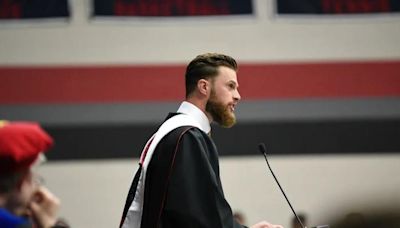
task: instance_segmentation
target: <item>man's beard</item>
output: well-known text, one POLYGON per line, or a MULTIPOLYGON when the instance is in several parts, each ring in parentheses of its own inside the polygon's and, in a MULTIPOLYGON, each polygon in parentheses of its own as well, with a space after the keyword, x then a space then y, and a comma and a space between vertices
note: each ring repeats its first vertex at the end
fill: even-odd
POLYGON ((212 89, 210 97, 206 105, 206 110, 211 116, 215 122, 216 122, 223 127, 228 128, 232 127, 236 122, 236 118, 234 114, 230 111, 230 107, 218 101, 214 91, 212 89))

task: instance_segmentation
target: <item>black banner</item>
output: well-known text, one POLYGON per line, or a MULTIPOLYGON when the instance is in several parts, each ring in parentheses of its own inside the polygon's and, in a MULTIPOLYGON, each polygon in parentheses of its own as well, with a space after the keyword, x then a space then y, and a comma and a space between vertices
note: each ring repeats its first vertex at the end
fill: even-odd
POLYGON ((385 13, 400 12, 400 0, 276 0, 278 14, 358 14, 385 13))
MULTIPOLYGON (((400 150, 400 118, 395 119, 369 119, 361 120, 353 119, 345 120, 335 119, 331 120, 264 122, 251 122, 239 123, 230 129, 213 126, 212 136, 218 147, 220 156, 260 155, 257 146, 260 142, 266 143, 270 154, 274 155, 335 154, 368 154, 389 153, 398 154, 400 150)), ((139 157, 143 145, 159 126, 155 123, 148 124, 102 125, 89 126, 91 125, 45 126, 45 128, 54 139, 56 143, 52 152, 45 154, 51 160, 68 160, 126 158, 139 157)))
POLYGON ((0 0, 0 19, 27 19, 40 18, 69 17, 70 13, 69 14, 68 1, 66 0, 0 0))
POLYGON ((253 13, 252 2, 251 0, 220 0, 216 1, 212 0, 94 0, 94 16, 127 16, 150 17, 186 16, 201 16, 224 15, 236 15, 251 14, 253 13))

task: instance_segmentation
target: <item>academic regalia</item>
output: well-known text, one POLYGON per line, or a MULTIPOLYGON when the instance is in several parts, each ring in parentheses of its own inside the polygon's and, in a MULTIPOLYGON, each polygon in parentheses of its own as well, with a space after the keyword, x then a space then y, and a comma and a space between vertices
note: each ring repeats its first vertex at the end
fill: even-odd
MULTIPOLYGON (((154 150, 150 161, 147 166, 143 198, 143 204, 140 227, 143 228, 151 228, 155 227, 166 228, 177 228, 181 227, 202 228, 232 228, 243 227, 236 222, 233 218, 232 211, 224 196, 219 174, 219 165, 217 149, 213 141, 201 127, 191 126, 181 126, 174 129, 168 133, 159 141, 154 150)), ((137 187, 141 169, 141 167, 135 177, 130 190, 124 212, 122 225, 132 202, 132 197, 138 193, 137 187)), ((171 113, 168 118, 177 114, 171 113)), ((122 227, 132 227, 126 225, 122 227)))

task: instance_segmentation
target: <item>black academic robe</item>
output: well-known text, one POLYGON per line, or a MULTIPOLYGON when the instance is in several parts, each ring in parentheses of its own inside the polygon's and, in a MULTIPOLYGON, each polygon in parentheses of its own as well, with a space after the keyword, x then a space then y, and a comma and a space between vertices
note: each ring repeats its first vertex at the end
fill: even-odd
MULTIPOLYGON (((205 133, 199 129, 194 127, 180 127, 167 134, 159 143, 155 149, 153 156, 147 169, 145 184, 144 201, 141 228, 180 228, 244 228, 233 219, 232 211, 224 196, 219 174, 219 165, 217 149, 212 139, 205 133)), ((135 180, 132 184, 131 191, 136 188, 135 180)))

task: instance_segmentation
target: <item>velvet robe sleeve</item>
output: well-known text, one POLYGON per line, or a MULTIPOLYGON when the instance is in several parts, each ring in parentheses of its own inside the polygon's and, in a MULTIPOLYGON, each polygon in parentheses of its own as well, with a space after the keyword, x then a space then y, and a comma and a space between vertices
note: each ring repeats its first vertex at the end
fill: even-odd
POLYGON ((231 207, 225 199, 219 175, 219 166, 217 150, 211 139, 203 132, 198 129, 193 128, 183 135, 177 146, 177 151, 169 180, 168 188, 163 212, 160 219, 161 219, 162 228, 179 227, 204 228, 244 228, 233 219, 231 207))

